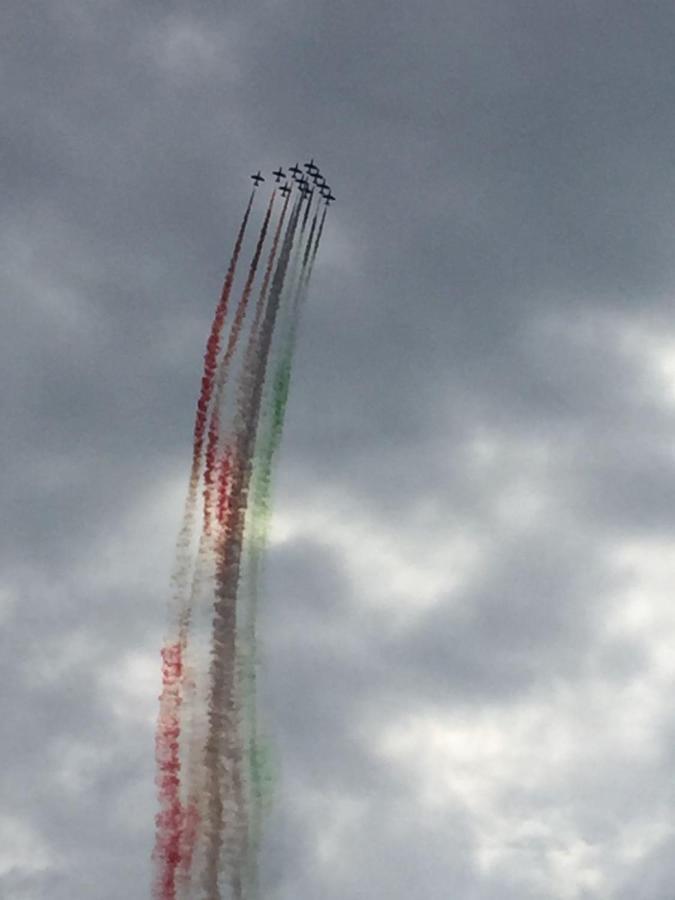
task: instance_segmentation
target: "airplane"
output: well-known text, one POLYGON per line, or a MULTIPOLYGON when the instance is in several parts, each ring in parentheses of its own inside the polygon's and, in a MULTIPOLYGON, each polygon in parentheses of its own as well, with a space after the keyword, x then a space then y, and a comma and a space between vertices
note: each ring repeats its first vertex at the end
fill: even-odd
POLYGON ((291 172, 294 179, 298 180, 297 176, 303 173, 302 172, 297 163, 292 167, 289 167, 289 171, 291 172))
POLYGON ((312 175, 315 184, 320 187, 325 186, 325 178, 316 172, 313 176, 312 175))
POLYGON ((319 168, 314 162, 313 157, 308 164, 307 162, 304 167, 311 174, 315 174, 319 172, 319 168))
POLYGON ((330 193, 330 187, 324 182, 324 183, 319 189, 321 193, 324 198, 327 193, 330 193))
POLYGON ((299 189, 303 195, 303 196, 311 198, 313 194, 313 190, 309 188, 308 182, 304 181, 299 183, 299 189))
POLYGON ((279 169, 275 171, 274 170, 272 174, 275 176, 275 180, 278 184, 282 178, 286 178, 286 176, 280 166, 279 169))
POLYGON ((326 203, 326 206, 329 206, 331 202, 336 200, 336 197, 329 191, 328 195, 323 195, 324 199, 326 203))
POLYGON ((265 180, 265 179, 261 174, 259 169, 257 173, 257 174, 249 176, 252 177, 250 178, 254 181, 256 188, 259 184, 259 183, 265 180))
POLYGON ((291 189, 287 184, 285 184, 280 187, 280 193, 285 197, 286 195, 290 193, 291 189))

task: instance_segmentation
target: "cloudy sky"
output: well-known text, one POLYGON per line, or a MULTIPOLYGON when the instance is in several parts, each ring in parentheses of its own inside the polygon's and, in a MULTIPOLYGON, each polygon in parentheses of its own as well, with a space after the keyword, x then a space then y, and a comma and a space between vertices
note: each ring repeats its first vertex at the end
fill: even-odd
POLYGON ((4 538, 0 608, 5 633, 0 791, 0 893, 8 900, 145 900, 150 894, 154 804, 153 733, 171 559, 187 478, 192 420, 205 338, 248 189, 249 172, 316 157, 338 197, 327 223, 300 339, 277 483, 263 619, 265 703, 279 780, 262 856, 263 900, 446 900, 671 900, 675 865, 675 606, 675 70, 675 6, 665 0, 433 0, 417 5, 355 0, 9 0, 0 37, 2 308, 1 349, 4 538))

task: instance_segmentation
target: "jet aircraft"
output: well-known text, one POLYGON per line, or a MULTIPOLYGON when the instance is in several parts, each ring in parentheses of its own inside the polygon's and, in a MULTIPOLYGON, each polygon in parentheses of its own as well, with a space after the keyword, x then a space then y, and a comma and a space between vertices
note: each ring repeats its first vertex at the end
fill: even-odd
POLYGON ((297 181, 300 174, 302 174, 302 170, 299 167, 297 163, 293 166, 288 168, 291 173, 292 173, 292 177, 297 181))
POLYGON ((286 176, 280 166, 279 169, 273 172, 274 178, 275 176, 275 180, 278 184, 280 182, 282 178, 285 180, 286 176))
POLYGON ((257 173, 257 174, 249 176, 252 177, 250 178, 254 181, 256 188, 259 184, 259 183, 265 180, 263 176, 261 174, 259 169, 257 173))
POLYGON ((304 165, 305 169, 311 174, 319 174, 319 168, 314 162, 313 157, 309 162, 304 165))
POLYGON ((280 192, 284 197, 291 192, 291 187, 286 184, 285 184, 280 187, 280 192))

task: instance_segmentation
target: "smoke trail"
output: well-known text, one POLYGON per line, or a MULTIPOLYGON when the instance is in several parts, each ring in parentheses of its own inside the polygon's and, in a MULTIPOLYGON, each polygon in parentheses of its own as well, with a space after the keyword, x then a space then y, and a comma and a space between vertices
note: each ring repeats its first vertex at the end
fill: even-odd
POLYGON ((220 464, 218 475, 217 521, 222 530, 226 530, 227 524, 227 516, 228 502, 230 490, 232 454, 231 450, 228 446, 223 455, 220 464))
POLYGON ((189 554, 194 526, 195 509, 201 464, 201 459, 209 406, 212 394, 222 330, 226 316, 230 294, 255 192, 255 188, 251 193, 236 241, 212 324, 204 357, 204 364, 194 426, 192 462, 182 524, 177 541, 176 552, 176 561, 172 577, 174 605, 180 620, 180 629, 185 630, 187 613, 184 607, 190 564, 189 554))
POLYGON ((172 615, 171 628, 179 627, 176 639, 168 639, 162 652, 162 687, 156 737, 157 780, 160 810, 156 817, 156 836, 154 858, 156 862, 156 877, 153 891, 157 900, 174 900, 176 888, 176 869, 180 861, 181 832, 183 821, 183 812, 180 800, 180 723, 182 656, 185 643, 188 612, 185 606, 196 498, 207 413, 212 391, 221 333, 226 314, 229 297, 254 196, 252 191, 241 224, 212 324, 204 358, 204 367, 194 426, 192 465, 182 524, 176 547, 176 559, 172 576, 172 615))
POLYGON ((316 239, 312 253, 310 264, 310 274, 315 261, 322 235, 327 212, 329 206, 325 205, 320 222, 319 231, 318 231, 316 239))
MULTIPOLYGON (((251 330, 252 334, 257 334, 258 328, 266 300, 279 241, 289 202, 290 195, 287 195, 284 204, 280 218, 277 225, 261 289, 256 306, 255 314, 251 330)), ((249 346, 249 355, 250 353, 250 345, 249 346)))
MULTIPOLYGON (((253 580, 251 590, 254 599, 257 591, 259 563, 264 552, 269 523, 272 462, 281 441, 286 407, 290 385, 293 358, 302 303, 306 296, 326 217, 326 208, 324 208, 316 239, 312 245, 316 213, 305 251, 303 269, 298 287, 293 297, 289 327, 273 381, 270 412, 257 443, 251 509, 251 576, 253 580)), ((250 605, 250 609, 255 610, 255 602, 250 605)))
POLYGON ((244 630, 244 642, 248 649, 248 658, 243 679, 246 685, 248 732, 248 751, 250 782, 250 823, 248 856, 246 868, 248 896, 255 896, 257 885, 255 862, 262 832, 262 817, 266 791, 269 787, 269 765, 261 750, 256 704, 256 667, 257 661, 256 638, 256 625, 262 567, 270 520, 272 475, 274 460, 281 442, 289 391, 298 324, 303 301, 306 296, 326 216, 325 207, 316 240, 312 241, 318 214, 316 210, 305 252, 303 269, 296 294, 293 298, 290 326, 274 376, 269 413, 261 426, 261 432, 256 441, 248 530, 248 600, 244 630))
MULTIPOLYGON (((209 702, 209 721, 210 731, 206 746, 205 761, 208 777, 208 818, 205 824, 206 856, 203 883, 207 900, 219 900, 219 868, 224 844, 223 829, 227 824, 230 835, 237 824, 241 807, 241 754, 237 746, 239 733, 236 691, 236 599, 240 568, 246 497, 251 471, 251 451, 256 429, 269 349, 300 210, 299 203, 289 223, 274 276, 255 351, 255 365, 245 367, 242 377, 232 476, 230 512, 231 524, 227 542, 221 544, 217 565, 213 628, 213 646, 210 671, 211 687, 209 702), (228 816, 224 801, 225 776, 227 776, 235 807, 234 816, 228 816)), ((235 860, 230 860, 230 876, 234 897, 241 896, 242 885, 241 874, 235 860)))
MULTIPOLYGON (((250 470, 251 447, 255 432, 269 346, 300 208, 299 204, 290 224, 275 275, 258 341, 254 335, 251 343, 249 359, 242 376, 242 388, 239 406, 241 418, 237 432, 239 466, 235 471, 232 490, 234 519, 228 547, 221 566, 214 620, 214 635, 220 629, 224 637, 234 638, 236 629, 225 627, 228 615, 236 617, 236 596, 246 502, 245 497, 250 470)), ((239 846, 246 826, 242 805, 241 748, 238 743, 238 710, 236 701, 235 684, 236 672, 232 671, 236 658, 236 645, 233 640, 226 654, 212 657, 212 699, 223 693, 223 675, 228 681, 228 699, 229 727, 226 732, 221 729, 220 742, 224 757, 229 759, 230 788, 234 805, 229 822, 220 821, 220 827, 216 825, 212 834, 218 836, 223 825, 227 824, 231 842, 239 846), (226 657, 230 660, 229 668, 219 665, 226 657)), ((242 887, 239 867, 230 861, 230 879, 235 896, 239 895, 242 887)), ((212 848, 211 858, 212 866, 217 865, 221 841, 212 848)), ((218 783, 212 778, 213 787, 218 789, 218 783)))
POLYGON ((306 243, 305 252, 303 258, 303 269, 306 268, 309 256, 316 227, 318 212, 318 203, 313 217, 309 235, 306 243))
MULTIPOLYGON (((307 201, 303 218, 303 223, 300 227, 289 264, 288 274, 285 283, 284 293, 281 299, 281 307, 283 308, 289 305, 290 298, 294 297, 299 288, 302 278, 302 260, 304 256, 303 251, 303 237, 304 229, 311 203, 307 201)), ((301 194, 299 202, 301 206, 305 200, 301 194)), ((274 352, 274 345, 271 352, 274 352)), ((280 315, 283 317, 280 309, 280 315)))
POLYGON ((307 197, 307 203, 301 226, 300 235, 301 239, 304 233, 313 197, 313 192, 307 197))
POLYGON ((230 365, 240 334, 263 246, 266 236, 277 190, 272 193, 265 215, 249 271, 231 327, 225 352, 218 368, 205 457, 204 482, 204 533, 209 536, 211 523, 211 506, 213 483, 213 474, 220 428, 219 416, 223 392, 227 379, 230 365))
POLYGON ((157 900, 175 900, 175 875, 180 859, 180 841, 183 813, 180 797, 180 766, 179 745, 180 723, 180 681, 182 673, 181 644, 177 642, 163 648, 161 652, 163 689, 160 698, 160 712, 156 736, 156 761, 158 771, 156 781, 159 790, 160 808, 155 820, 157 829, 154 856, 157 867, 156 879, 153 892, 157 900))
MULTIPOLYGON (((192 867, 193 850, 201 841, 201 829, 204 816, 203 749, 208 731, 207 716, 201 712, 206 705, 207 695, 199 692, 199 685, 194 678, 189 685, 185 685, 184 715, 187 719, 186 731, 188 736, 185 753, 187 758, 185 783, 187 787, 186 815, 193 814, 190 853, 184 852, 181 863, 182 895, 186 900, 191 897, 192 867)), ((212 467, 212 480, 217 481, 216 518, 218 525, 216 542, 227 541, 229 515, 228 508, 233 460, 233 448, 228 444, 218 462, 217 440, 212 440, 209 463, 212 467)), ((287 194, 276 227, 256 305, 251 335, 256 335, 267 295, 289 200, 287 194)), ((189 606, 193 609, 207 586, 210 577, 211 551, 217 556, 217 546, 213 546, 207 534, 203 531, 200 541, 189 606)), ((217 397, 213 405, 214 413, 218 411, 221 397, 217 397)), ((249 346, 246 352, 246 359, 251 357, 250 345, 253 339, 249 338, 249 346)), ((227 369, 221 368, 219 378, 227 369)))
POLYGON ((221 878, 226 872, 232 900, 250 900, 257 884, 256 866, 261 830, 265 772, 256 705, 256 623, 258 584, 269 516, 272 466, 281 440, 298 322, 325 219, 325 210, 317 231, 319 202, 297 196, 287 225, 288 193, 279 216, 243 353, 238 349, 275 202, 275 191, 269 200, 243 290, 233 316, 224 353, 219 354, 232 288, 255 193, 254 189, 246 207, 209 334, 195 420, 190 478, 172 578, 172 627, 162 649, 162 689, 156 737, 157 783, 160 803, 156 823, 154 899, 159 900, 220 900, 221 878), (197 497, 203 466, 203 483, 201 532, 195 560, 193 544, 197 497), (237 372, 234 411, 223 399, 234 364, 237 372), (240 575, 245 570, 251 590, 240 591, 240 575))
MULTIPOLYGON (((271 394, 270 413, 261 427, 261 433, 256 443, 256 452, 251 509, 251 541, 250 552, 251 556, 252 598, 256 597, 258 566, 265 548, 269 521, 272 461, 280 444, 290 384, 292 365, 299 321, 303 301, 306 296, 326 217, 326 208, 324 208, 316 239, 312 244, 318 210, 315 216, 305 250, 303 267, 298 285, 292 297, 289 326, 275 374, 271 394)), ((255 610, 255 601, 248 608, 255 610)))

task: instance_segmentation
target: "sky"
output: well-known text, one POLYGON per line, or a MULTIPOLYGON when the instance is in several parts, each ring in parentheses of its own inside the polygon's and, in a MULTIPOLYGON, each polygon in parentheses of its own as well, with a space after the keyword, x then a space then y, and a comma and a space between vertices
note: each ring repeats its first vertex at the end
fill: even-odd
POLYGON ((9 0, 0 37, 2 143, 0 388, 3 408, 0 612, 4 632, 0 791, 0 894, 8 900, 139 900, 150 897, 154 813, 154 735, 172 556, 187 484, 192 422, 206 335, 250 186, 249 173, 316 157, 338 199, 330 210, 302 324, 279 463, 261 623, 263 700, 278 782, 260 859, 263 900, 437 900, 671 900, 675 865, 675 609, 675 254, 675 9, 670 1, 432 0, 420 5, 353 0, 191 0, 9 0))

